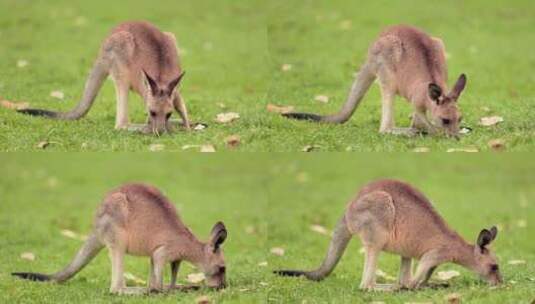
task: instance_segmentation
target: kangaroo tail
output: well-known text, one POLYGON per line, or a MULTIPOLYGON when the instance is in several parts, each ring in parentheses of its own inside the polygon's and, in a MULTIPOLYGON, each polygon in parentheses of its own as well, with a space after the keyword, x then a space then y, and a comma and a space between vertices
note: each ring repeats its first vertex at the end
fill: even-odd
POLYGON ((17 276, 24 279, 35 281, 47 281, 62 282, 66 281, 72 277, 88 264, 99 252, 104 246, 94 234, 89 237, 70 264, 62 270, 56 273, 50 275, 38 273, 22 272, 16 272, 12 273, 13 276, 17 276))
POLYGON ((360 102, 376 77, 372 70, 371 63, 366 63, 360 70, 353 83, 345 104, 339 112, 335 114, 323 116, 315 114, 305 113, 289 113, 281 114, 285 117, 293 119, 332 123, 344 123, 350 118, 358 106, 360 102))
POLYGON ((35 116, 41 116, 61 120, 76 120, 84 116, 90 109, 100 89, 108 74, 109 65, 107 60, 98 58, 86 82, 82 98, 76 107, 72 110, 68 112, 57 112, 39 109, 21 109, 16 111, 20 113, 35 116))
POLYGON ((328 276, 333 270, 342 256, 351 238, 351 234, 347 227, 345 220, 345 215, 338 222, 333 234, 332 239, 327 254, 320 267, 315 270, 310 271, 292 270, 278 270, 273 272, 283 276, 304 276, 310 280, 319 281, 328 276))

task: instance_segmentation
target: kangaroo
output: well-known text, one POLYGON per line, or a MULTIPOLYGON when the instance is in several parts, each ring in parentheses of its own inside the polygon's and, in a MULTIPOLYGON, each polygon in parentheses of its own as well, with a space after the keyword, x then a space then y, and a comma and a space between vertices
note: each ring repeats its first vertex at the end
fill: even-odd
POLYGON ((457 106, 457 102, 461 93, 465 88, 467 77, 462 73, 451 91, 447 87, 447 69, 444 44, 441 39, 432 37, 417 28, 403 25, 398 25, 386 29, 370 47, 368 53, 368 58, 356 77, 353 83, 345 104, 337 114, 323 116, 305 113, 287 113, 282 115, 289 118, 309 120, 330 123, 344 123, 351 117, 365 94, 376 78, 379 82, 382 96, 382 116, 379 132, 400 135, 415 135, 419 130, 435 133, 443 131, 450 136, 458 137, 461 114, 457 106), (394 100, 396 95, 402 96, 411 103, 414 111, 410 128, 396 128, 394 121, 394 100), (426 116, 429 112, 431 120, 426 116))
POLYGON ((114 81, 117 99, 115 129, 138 129, 146 133, 152 132, 156 134, 173 129, 168 121, 174 108, 179 114, 186 129, 190 128, 186 106, 178 90, 178 85, 184 75, 179 63, 176 39, 173 33, 163 32, 148 22, 125 22, 112 29, 111 34, 104 40, 99 54, 87 80, 81 100, 73 110, 63 113, 37 109, 22 109, 17 111, 21 113, 64 120, 76 120, 86 115, 93 103, 104 81, 109 74, 114 81), (146 125, 129 125, 128 108, 128 90, 132 90, 143 98, 148 117, 146 125))
POLYGON ((147 290, 133 287, 126 287, 123 275, 123 258, 125 254, 150 257, 151 263, 148 291, 163 291, 163 273, 165 264, 170 262, 171 270, 171 280, 170 289, 175 287, 179 266, 182 261, 190 262, 204 272, 206 279, 206 283, 209 287, 222 288, 226 286, 226 269, 221 246, 227 237, 227 230, 222 222, 216 223, 212 229, 209 241, 205 243, 198 240, 188 228, 180 219, 174 206, 157 188, 143 184, 127 184, 108 193, 96 213, 93 231, 70 264, 60 271, 50 275, 37 273, 21 272, 12 273, 12 275, 35 281, 51 281, 61 283, 71 278, 89 263, 105 245, 108 249, 111 262, 111 270, 112 274, 110 292, 116 294, 136 294, 143 293, 147 290))
POLYGON ((341 257, 353 235, 358 235, 365 250, 365 262, 360 288, 366 290, 389 289, 395 286, 378 286, 375 282, 377 259, 380 252, 384 251, 401 255, 401 264, 397 287, 402 288, 416 289, 426 284, 433 272, 440 264, 450 262, 458 264, 478 274, 492 285, 496 285, 502 282, 497 260, 488 246, 496 237, 498 231, 496 227, 481 230, 474 245, 468 243, 446 224, 445 220, 436 212, 431 203, 421 192, 404 182, 393 180, 379 180, 366 185, 348 205, 347 209, 335 228, 327 254, 321 266, 314 271, 286 270, 275 271, 278 275, 291 276, 304 276, 309 279, 318 281, 323 279, 331 273, 341 257), (410 274, 412 259, 418 259, 419 263, 414 275, 410 274))

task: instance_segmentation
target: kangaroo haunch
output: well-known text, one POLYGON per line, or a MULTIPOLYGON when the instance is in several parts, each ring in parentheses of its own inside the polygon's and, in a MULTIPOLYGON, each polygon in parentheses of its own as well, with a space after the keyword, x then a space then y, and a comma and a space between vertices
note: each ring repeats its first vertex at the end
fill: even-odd
POLYGON ((180 263, 184 261, 190 262, 201 270, 206 275, 206 282, 209 287, 222 288, 226 285, 226 269, 221 246, 227 236, 227 230, 222 222, 217 222, 212 229, 209 241, 205 243, 198 240, 180 219, 174 206, 158 189, 147 185, 139 184, 127 184, 112 191, 106 195, 96 214, 93 231, 70 264, 62 270, 50 275, 37 273, 19 272, 12 274, 29 280, 63 282, 71 278, 92 260, 105 245, 109 250, 112 267, 111 292, 121 294, 134 294, 146 291, 135 288, 127 288, 123 274, 123 258, 125 254, 141 256, 149 256, 151 260, 151 268, 148 285, 150 291, 163 291, 163 273, 165 264, 170 262, 171 270, 171 281, 170 288, 174 288, 180 263))
POLYGON ((72 110, 66 113, 37 109, 25 109, 17 111, 25 114, 49 117, 54 119, 75 120, 84 116, 90 109, 106 77, 110 74, 115 83, 117 103, 115 129, 137 128, 146 133, 158 133, 172 130, 169 120, 174 108, 180 115, 187 130, 190 128, 186 107, 184 102, 178 91, 178 85, 184 74, 180 67, 175 35, 169 32, 162 32, 153 25, 147 22, 126 22, 115 27, 104 41, 97 59, 86 83, 82 98, 78 105, 72 110), (129 125, 128 110, 128 90, 132 90, 143 98, 148 117, 146 125, 129 125))
POLYGON ((493 285, 500 284, 502 280, 496 257, 487 246, 496 238, 497 232, 496 227, 481 230, 475 245, 467 243, 462 237, 449 227, 441 216, 437 213, 428 199, 420 192, 408 184, 393 180, 380 180, 367 184, 349 204, 344 215, 339 221, 334 231, 327 255, 319 268, 311 271, 291 270, 279 270, 274 273, 289 276, 303 276, 312 280, 322 280, 332 272, 342 255, 353 235, 358 235, 365 250, 365 263, 360 288, 369 290, 376 288, 375 277, 378 254, 382 251, 390 252, 401 256, 401 265, 399 275, 399 287, 414 289, 420 287, 428 281, 436 267, 443 263, 452 262, 460 265, 476 273, 493 285), (414 275, 410 274, 412 259, 418 259, 419 263, 414 275))

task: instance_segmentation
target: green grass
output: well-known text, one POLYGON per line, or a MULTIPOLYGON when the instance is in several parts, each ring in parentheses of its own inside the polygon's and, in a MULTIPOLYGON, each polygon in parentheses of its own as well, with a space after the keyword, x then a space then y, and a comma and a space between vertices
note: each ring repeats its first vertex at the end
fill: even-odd
MULTIPOLYGON (((387 303, 428 302, 441 303, 446 294, 459 293, 466 303, 529 303, 535 296, 535 245, 532 232, 535 221, 535 190, 533 186, 535 167, 531 155, 522 153, 494 155, 452 155, 362 154, 358 159, 350 154, 261 154, 251 155, 218 154, 205 156, 162 154, 94 153, 76 154, 54 153, 48 154, 23 153, 0 155, 0 168, 4 174, 0 175, 0 279, 0 303, 62 303, 85 302, 101 303, 178 302, 190 303, 202 295, 208 295, 215 303, 369 303, 373 300, 387 303), (358 240, 352 241, 340 263, 331 276, 318 283, 296 278, 285 278, 272 275, 271 270, 283 268, 312 268, 320 264, 329 242, 329 237, 310 231, 310 225, 317 224, 332 229, 348 201, 363 184, 381 177, 399 178, 408 181, 423 191, 431 200, 450 225, 468 240, 474 240, 481 228, 496 224, 501 228, 493 248, 497 254, 506 284, 498 289, 491 289, 470 272, 454 265, 444 265, 437 270, 457 269, 462 275, 451 280, 449 288, 436 290, 427 289, 411 292, 387 293, 369 293, 358 290, 363 261, 358 240), (141 181, 156 185, 175 203, 185 223, 201 238, 205 239, 216 220, 224 220, 230 235, 224 247, 230 287, 220 292, 205 290, 187 294, 155 295, 140 297, 122 297, 109 295, 110 266, 107 254, 103 252, 79 274, 64 284, 34 283, 13 278, 8 274, 13 271, 53 272, 64 266, 73 256, 82 242, 61 236, 60 230, 67 229, 83 234, 89 233, 94 212, 104 194, 112 188, 129 181, 141 181), (20 259, 21 253, 30 251, 36 255, 35 262, 20 259), (284 256, 276 256, 269 253, 274 246, 286 249, 284 256), (508 261, 518 259, 526 261, 526 265, 508 265, 508 261), (268 267, 257 266, 262 261, 268 261, 268 267)), ((148 270, 148 258, 127 257, 126 270, 145 280, 148 270)), ((399 258, 382 253, 378 267, 392 276, 396 276, 399 258)), ((195 271, 191 266, 183 266, 179 277, 184 284, 184 276, 195 271)))
MULTIPOLYGON (((183 132, 158 138, 114 131, 115 93, 110 80, 106 83, 93 108, 85 118, 76 122, 59 122, 18 115, 7 109, 0 109, 0 151, 25 151, 39 149, 35 146, 42 141, 53 142, 47 149, 62 151, 147 151, 150 144, 161 143, 169 151, 180 151, 184 145, 212 144, 219 150, 226 150, 225 138, 234 134, 240 135, 242 142, 237 151, 300 151, 305 145, 315 145, 319 151, 409 151, 417 147, 427 147, 434 151, 443 151, 449 148, 473 147, 488 151, 488 140, 502 138, 510 151, 529 151, 534 144, 535 98, 533 90, 535 61, 533 28, 535 24, 535 11, 530 0, 452 1, 437 3, 421 0, 397 1, 272 1, 267 4, 263 1, 161 1, 157 4, 145 1, 65 1, 2 0, 0 6, 0 96, 12 101, 26 101, 35 107, 65 110, 72 108, 80 97, 84 82, 102 40, 113 26, 125 20, 147 19, 163 29, 175 33, 181 48, 186 49, 182 59, 187 75, 181 87, 193 121, 209 123, 209 129, 189 134, 183 132), (468 86, 460 100, 465 124, 475 130, 459 142, 439 137, 406 138, 379 134, 380 96, 376 84, 372 87, 352 119, 344 125, 330 126, 287 120, 265 110, 268 103, 293 105, 300 111, 331 113, 337 111, 345 99, 355 71, 364 63, 367 48, 384 27, 401 23, 415 25, 444 40, 449 57, 450 85, 461 72, 468 74, 468 86), (225 111, 239 112, 242 118, 229 125, 220 125, 214 122, 216 114, 225 111), (477 125, 482 116, 502 115, 504 123, 488 128, 477 125), (49 96, 54 89, 65 92, 65 101, 59 101, 49 96), (329 104, 321 104, 313 99, 318 94, 330 96, 329 104), (29 60, 26 68, 17 68, 18 59, 29 60), (294 68, 287 72, 280 71, 283 64, 291 64, 294 68), (80 18, 85 18, 84 25, 76 25, 80 18), (226 104, 226 109, 219 108, 218 103, 226 104)), ((409 126, 410 106, 401 99, 397 104, 396 121, 398 126, 409 126)), ((132 95, 131 117, 133 122, 143 123, 145 116, 140 98, 132 95)))

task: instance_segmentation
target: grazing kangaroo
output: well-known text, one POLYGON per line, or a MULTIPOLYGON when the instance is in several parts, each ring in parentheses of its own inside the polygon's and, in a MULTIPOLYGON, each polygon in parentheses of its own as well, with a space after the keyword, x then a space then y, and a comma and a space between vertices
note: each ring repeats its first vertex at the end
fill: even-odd
POLYGON ((205 243, 198 240, 180 219, 174 206, 158 189, 147 185, 139 184, 127 184, 107 194, 97 212, 94 222, 94 228, 92 233, 69 265, 60 271, 50 275, 35 273, 19 272, 11 274, 22 278, 37 281, 43 281, 64 282, 71 278, 90 262, 104 246, 108 247, 112 266, 112 275, 110 292, 118 294, 137 294, 147 291, 136 287, 127 288, 123 274, 123 258, 125 254, 141 256, 149 256, 151 260, 151 267, 149 279, 149 291, 163 291, 163 274, 165 263, 171 263, 171 288, 175 287, 179 264, 183 261, 188 261, 203 271, 206 277, 206 282, 209 287, 222 288, 226 285, 226 271, 223 253, 221 246, 227 236, 227 230, 222 222, 216 223, 211 232, 210 240, 205 243))
POLYGON ((448 135, 457 137, 461 118, 457 103, 458 99, 466 84, 466 76, 462 73, 451 91, 447 87, 447 69, 444 44, 441 39, 432 37, 420 30, 411 26, 399 25, 386 29, 372 45, 369 50, 367 60, 356 77, 344 105, 340 111, 333 115, 322 116, 314 114, 300 113, 287 113, 282 115, 289 118, 310 120, 331 123, 344 123, 350 118, 374 80, 378 78, 382 96, 382 114, 380 132, 407 135, 413 135, 422 129, 433 134, 442 129, 448 135), (394 117, 394 101, 396 94, 406 98, 412 105, 414 113, 412 117, 411 128, 395 128, 394 117), (428 112, 432 119, 428 119, 428 112))
POLYGON ((475 245, 467 243, 462 237, 449 227, 441 216, 437 213, 428 199, 420 192, 406 183, 393 180, 381 180, 367 184, 349 204, 344 215, 339 221, 334 231, 327 255, 319 268, 313 271, 281 270, 274 273, 289 276, 304 276, 309 279, 319 281, 329 275, 337 264, 353 235, 358 235, 365 250, 365 262, 360 289, 384 289, 376 285, 375 278, 377 259, 380 252, 385 251, 401 255, 401 265, 399 273, 399 287, 414 289, 420 287, 428 281, 436 267, 443 263, 452 262, 460 265, 478 274, 494 286, 502 281, 496 258, 487 246, 496 238, 497 232, 496 227, 481 230, 475 245), (411 273, 412 259, 419 259, 419 264, 413 277, 411 273))
POLYGON ((115 83, 117 101, 115 127, 116 129, 139 128, 146 133, 158 133, 171 130, 169 119, 174 108, 180 115, 187 130, 190 128, 186 106, 178 90, 178 85, 184 75, 179 63, 175 36, 168 32, 162 32, 153 25, 147 22, 126 22, 115 27, 104 41, 97 59, 86 83, 82 98, 78 105, 71 111, 63 113, 37 109, 23 109, 17 111, 26 114, 43 116, 55 119, 74 120, 81 118, 89 111, 105 79, 110 74, 115 83), (133 90, 143 98, 148 117, 146 125, 129 125, 128 108, 128 96, 129 90, 133 90))

